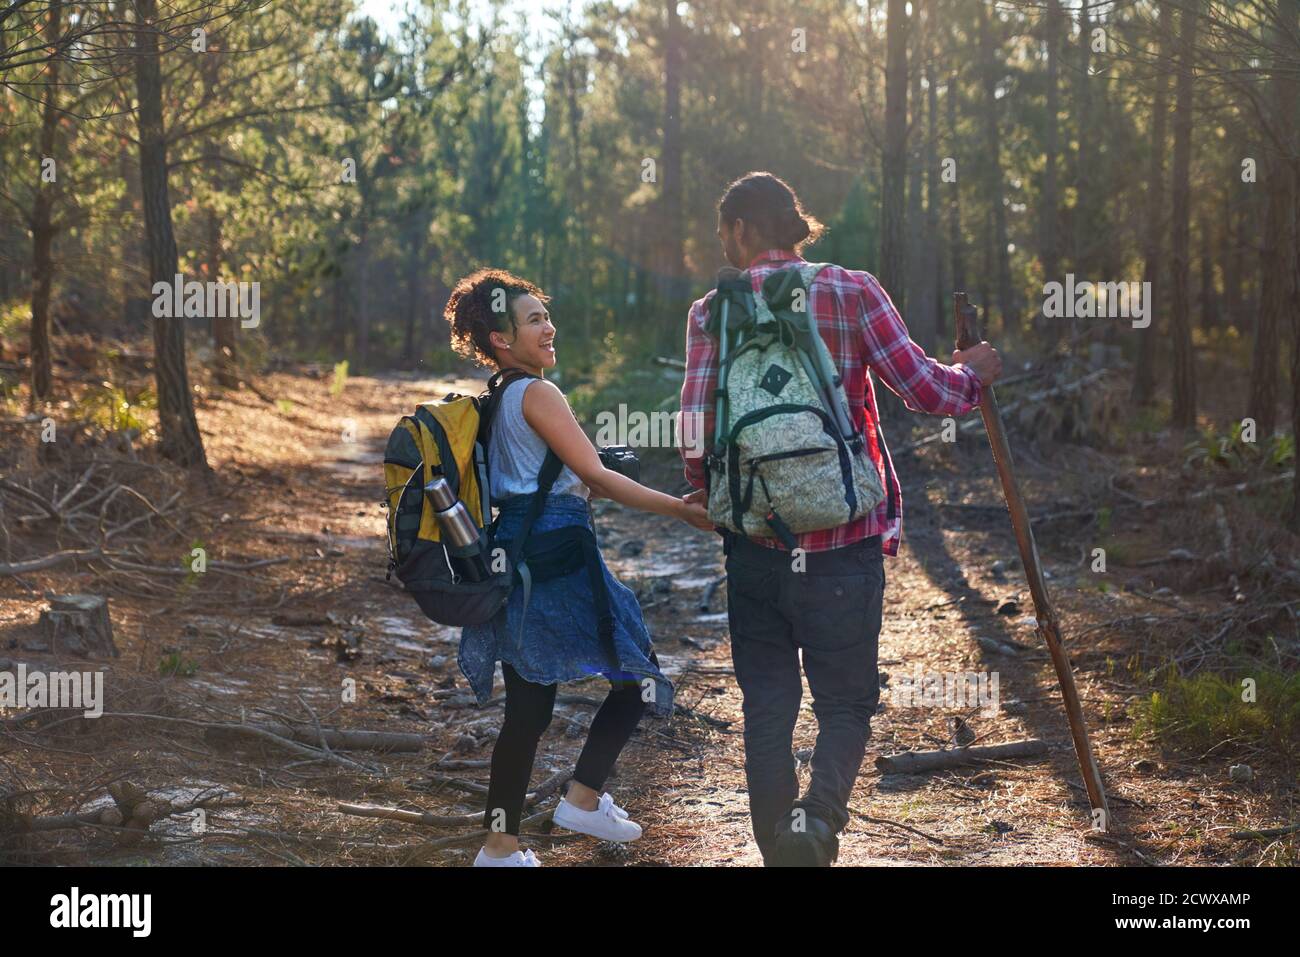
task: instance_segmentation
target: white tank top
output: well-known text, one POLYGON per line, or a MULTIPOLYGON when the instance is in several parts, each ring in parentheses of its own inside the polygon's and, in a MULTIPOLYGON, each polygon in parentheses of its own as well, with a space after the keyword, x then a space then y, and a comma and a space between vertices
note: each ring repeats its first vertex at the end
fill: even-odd
MULTIPOLYGON (((522 411, 522 402, 528 386, 537 380, 523 377, 510 383, 501 395, 492 425, 488 451, 491 492, 491 499, 495 503, 514 496, 530 494, 538 489, 537 477, 545 457, 548 447, 527 422, 522 411)), ((551 494, 572 494, 587 499, 589 491, 572 470, 564 465, 551 490, 551 494)))

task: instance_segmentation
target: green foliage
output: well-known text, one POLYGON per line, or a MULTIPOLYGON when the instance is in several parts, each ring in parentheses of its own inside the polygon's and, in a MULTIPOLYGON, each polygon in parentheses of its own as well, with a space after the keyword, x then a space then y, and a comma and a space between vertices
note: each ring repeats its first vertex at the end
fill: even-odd
POLYGON ((587 374, 562 373, 554 379, 564 391, 579 421, 594 427, 597 415, 603 412, 617 414, 619 405, 625 405, 629 411, 640 411, 648 414, 657 411, 675 411, 681 388, 681 372, 654 363, 653 356, 642 350, 632 354, 624 352, 614 333, 609 333, 599 359, 587 374))
POLYGON ((329 393, 333 396, 340 396, 347 382, 349 371, 349 363, 346 359, 334 364, 333 377, 329 393))
POLYGON ((202 574, 206 574, 206 563, 208 559, 208 548, 203 541, 196 539, 190 545, 183 557, 181 563, 188 573, 182 583, 187 587, 195 586, 202 574), (195 549, 201 549, 203 553, 203 572, 196 570, 196 564, 198 560, 194 553, 195 549))
POLYGON ((1148 438, 1167 426, 1170 412, 1168 399, 1148 406, 1139 406, 1130 410, 1124 415, 1117 418, 1114 424, 1115 435, 1111 436, 1112 445, 1124 445, 1129 439, 1141 436, 1148 438))
POLYGON ((92 423, 107 432, 134 430, 142 434, 152 427, 152 414, 157 408, 157 397, 151 385, 131 390, 107 382, 89 389, 84 393, 75 408, 75 418, 92 423))
POLYGON ((25 334, 31 319, 31 310, 29 302, 20 299, 16 299, 6 304, 0 304, 0 338, 16 338, 25 334))
MULTIPOLYGON (((180 267, 187 277, 258 281, 265 313, 261 328, 237 330, 240 367, 255 371, 265 351, 328 362, 347 356, 354 374, 396 364, 438 373, 456 369, 438 313, 455 281, 480 265, 508 267, 549 293, 567 368, 580 373, 607 365, 610 334, 628 354, 680 355, 686 308, 707 289, 720 260, 715 203, 728 182, 747 171, 767 169, 786 179, 830 232, 804 254, 874 271, 880 264, 886 11, 884 5, 808 0, 799 9, 816 27, 796 54, 775 0, 680 5, 681 30, 670 36, 663 4, 639 0, 551 6, 424 0, 377 24, 354 3, 302 0, 219 17, 208 37, 220 57, 192 57, 186 44, 162 44, 173 214, 180 267), (669 64, 680 63, 681 100, 667 123, 669 64)), ((948 159, 957 178, 925 186, 924 217, 936 216, 938 248, 906 253, 937 280, 955 282, 951 250, 961 251, 963 282, 982 306, 999 297, 992 219, 1005 214, 1011 295, 1025 321, 1041 295, 1043 223, 1056 222, 1057 265, 1093 279, 1134 279, 1142 274, 1142 229, 1128 225, 1146 197, 1150 142, 1153 63, 1153 1, 1143 0, 1102 16, 1113 50, 1150 51, 1083 69, 1067 16, 1058 71, 1057 214, 1044 219, 1047 124, 1042 6, 1002 3, 989 21, 993 62, 983 63, 978 30, 984 0, 955 0, 925 12, 908 60, 929 74, 921 97, 908 95, 908 190, 948 159), (1001 130, 998 156, 986 149, 990 118, 1001 130), (983 87, 986 67, 998 86, 995 105, 983 87), (1002 176, 1002 205, 988 186, 994 170, 1002 176), (930 90, 938 111, 931 143, 930 90)), ((88 315, 115 320, 142 291, 141 216, 129 84, 87 84, 65 75, 65 98, 78 97, 57 129, 59 233, 55 295, 77 291, 88 315)), ((1215 97, 1192 162, 1198 231, 1236 204, 1257 218, 1242 189, 1222 184, 1255 127, 1255 97, 1215 97)), ((0 244, 19 266, 12 283, 0 282, 0 336, 22 331, 27 320, 27 218, 42 184, 26 173, 5 179, 0 244)), ((0 176, 40 166, 41 64, 15 71, 0 107, 6 127, 32 133, 0 142, 0 176)), ((1037 323, 1012 323, 995 311, 989 328, 1029 352, 1046 342, 1037 323)), ((1250 338, 1223 323, 1198 339, 1238 361, 1250 338)), ((1230 49, 1215 51, 1215 68, 1258 80, 1260 68, 1230 49)), ((909 302, 904 316, 928 346, 947 315, 918 316, 909 302)), ((1154 432, 1160 415, 1137 411, 1125 426, 1154 432)), ((1220 34, 1249 42, 1260 25, 1244 21, 1220 34)), ((1226 287, 1229 272, 1216 230, 1209 243, 1226 287)), ((1226 219, 1231 240, 1249 221, 1226 219)), ((1125 336, 1130 359, 1138 336, 1125 336)))
POLYGON ((1132 706, 1135 736, 1150 736, 1178 750, 1200 750, 1229 741, 1236 746, 1262 747, 1290 755, 1300 754, 1300 673, 1291 673, 1256 662, 1234 667, 1230 673, 1201 672, 1189 677, 1180 675, 1172 665, 1165 670, 1162 687, 1132 706), (1256 701, 1244 701, 1242 680, 1250 678, 1256 682, 1256 701))
POLYGON ((191 677, 199 671, 198 663, 184 657, 180 651, 172 651, 163 657, 159 663, 159 674, 164 677, 191 677))
POLYGON ((1243 430, 1241 423, 1235 423, 1227 433, 1219 433, 1212 428, 1202 430, 1197 439, 1184 447, 1184 464, 1188 467, 1199 467, 1211 470, 1243 471, 1249 468, 1263 465, 1280 469, 1295 460, 1295 440, 1293 435, 1272 435, 1255 442, 1243 442, 1241 438, 1243 430))
POLYGON ((1107 534, 1111 527, 1113 516, 1113 509, 1109 506, 1102 506, 1097 509, 1097 513, 1096 523, 1098 532, 1103 535, 1107 534))

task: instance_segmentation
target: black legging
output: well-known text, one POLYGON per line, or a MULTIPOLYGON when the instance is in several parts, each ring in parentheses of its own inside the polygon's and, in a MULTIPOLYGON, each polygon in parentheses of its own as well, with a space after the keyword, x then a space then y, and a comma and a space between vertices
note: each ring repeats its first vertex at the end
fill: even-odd
MULTIPOLYGON (((484 823, 485 829, 518 836, 523 804, 539 741, 551 722, 557 686, 535 684, 523 678, 509 664, 502 662, 506 693, 504 723, 494 746, 484 823)), ((611 682, 612 689, 596 713, 575 769, 574 781, 600 792, 618 756, 633 732, 643 712, 642 686, 634 681, 611 682)))

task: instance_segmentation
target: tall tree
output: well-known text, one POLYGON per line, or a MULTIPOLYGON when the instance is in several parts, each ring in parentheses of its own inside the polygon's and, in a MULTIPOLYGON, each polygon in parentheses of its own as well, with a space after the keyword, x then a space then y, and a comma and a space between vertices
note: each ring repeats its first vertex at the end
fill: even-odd
POLYGON ((907 162, 907 115, 908 81, 907 48, 908 39, 907 0, 888 0, 887 8, 885 133, 882 160, 880 267, 880 281, 902 312, 906 307, 906 268, 905 209, 907 162))
MULTIPOLYGON (((1059 146, 1059 66, 1063 21, 1060 0, 1047 0, 1046 14, 1043 24, 1046 65, 1045 121, 1044 140, 1045 148, 1040 229, 1041 255, 1044 282, 1060 281, 1059 218, 1058 164, 1059 146)), ((1059 320, 1049 320, 1047 331, 1049 342, 1054 346, 1059 342, 1060 330, 1059 320)))
POLYGON ((1295 308, 1296 290, 1297 200, 1296 165, 1300 157, 1296 142, 1297 82, 1293 48, 1288 49, 1288 35, 1296 37, 1296 0, 1277 0, 1277 18, 1268 28, 1274 52, 1269 84, 1271 137, 1267 142, 1263 177, 1266 185, 1266 207, 1262 253, 1262 295, 1256 323, 1252 356, 1248 415, 1255 419, 1260 436, 1271 436, 1276 427, 1278 395, 1280 330, 1295 308))
MULTIPOLYGON (((906 316, 912 337, 928 351, 932 350, 935 334, 930 293, 934 285, 933 261, 926 258, 924 214, 924 193, 927 170, 924 160, 925 141, 919 134, 910 138, 906 224, 907 259, 906 264, 907 281, 905 299, 907 306, 906 316)), ((924 8, 918 0, 913 9, 912 63, 909 98, 911 109, 909 128, 918 134, 922 133, 926 103, 922 83, 923 76, 924 8)))
POLYGON ((990 21, 990 4, 980 3, 978 29, 984 99, 984 116, 986 153, 987 199, 990 205, 992 253, 994 261, 990 265, 996 268, 998 304, 1004 330, 1011 330, 1019 322, 1011 283, 1009 246, 999 111, 999 77, 1002 69, 997 59, 999 42, 994 36, 994 26, 990 21))
POLYGON ((1178 63, 1175 90, 1175 111, 1173 123, 1174 147, 1172 174, 1172 255, 1171 337, 1173 348, 1173 394, 1172 423, 1176 428, 1193 429, 1196 423, 1196 384, 1191 331, 1190 270, 1191 162, 1196 52, 1196 41, 1202 0, 1184 0, 1179 17, 1178 63))
MULTIPOLYGON (((53 213, 57 195, 61 190, 57 174, 58 164, 64 157, 57 156, 56 140, 60 118, 60 59, 52 58, 45 65, 47 76, 42 90, 40 145, 40 165, 34 172, 36 182, 29 224, 32 236, 33 256, 33 275, 31 299, 30 350, 31 370, 31 400, 33 404, 49 398, 53 391, 52 363, 50 340, 50 303, 54 268, 52 250, 57 228, 53 213), (55 176, 52 182, 46 182, 45 163, 54 163, 55 176)), ((59 49, 63 32, 63 4, 57 0, 49 5, 44 36, 48 48, 59 49)))
POLYGON ((665 0, 667 27, 664 38, 664 102, 660 200, 660 260, 658 268, 661 299, 672 301, 681 294, 683 273, 683 204, 682 183, 683 153, 681 111, 681 89, 683 62, 683 29, 678 10, 678 0, 665 0))
POLYGON ((1154 88, 1151 112, 1151 140, 1149 145, 1143 250, 1144 268, 1143 281, 1150 283, 1151 324, 1139 332, 1138 346, 1131 397, 1136 404, 1145 406, 1153 403, 1155 388, 1155 356, 1160 327, 1158 305, 1163 302, 1161 282, 1161 266, 1164 255, 1165 202, 1164 161, 1166 139, 1167 85, 1165 62, 1169 45, 1164 39, 1170 8, 1158 1, 1155 8, 1155 29, 1152 44, 1155 67, 1152 77, 1154 88))
MULTIPOLYGON (((168 181, 167 143, 163 117, 163 85, 156 0, 133 0, 134 65, 140 171, 150 283, 172 283, 179 270, 168 181)), ((196 418, 186 362, 184 316, 168 318, 154 317, 153 329, 155 373, 162 454, 187 467, 207 468, 206 456, 196 418)))
MULTIPOLYGON (((940 165, 938 153, 938 87, 934 65, 936 52, 933 42, 928 47, 924 74, 927 87, 927 133, 925 141, 926 195, 926 213, 924 235, 924 259, 933 265, 926 294, 928 310, 932 316, 933 330, 937 346, 945 328, 943 304, 950 290, 940 240, 940 165)), ((927 36, 932 38, 937 33, 932 24, 927 36)))
MULTIPOLYGON (((947 184, 950 190, 949 217, 949 239, 953 286, 956 291, 966 290, 967 277, 965 266, 965 242, 962 229, 960 191, 957 181, 947 184)), ((950 76, 945 92, 948 144, 948 157, 960 168, 958 157, 960 142, 957 129, 957 110, 959 90, 959 76, 955 71, 950 76)))

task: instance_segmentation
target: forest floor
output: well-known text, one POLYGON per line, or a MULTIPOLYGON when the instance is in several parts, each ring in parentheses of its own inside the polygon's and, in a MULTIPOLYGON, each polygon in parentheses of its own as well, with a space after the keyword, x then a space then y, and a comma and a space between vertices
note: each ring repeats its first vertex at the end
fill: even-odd
MULTIPOLYGON (((259 378, 256 390, 204 394, 198 414, 214 476, 194 481, 133 548, 143 572, 79 562, 0 579, 0 667, 51 667, 35 628, 46 592, 107 594, 120 657, 107 661, 105 717, 28 723, 0 712, 0 859, 18 863, 468 864, 480 843, 472 825, 427 826, 341 814, 341 801, 472 818, 478 814, 501 703, 478 709, 456 664, 458 631, 429 623, 408 596, 386 582, 380 457, 389 429, 418 400, 479 388, 466 380, 353 377, 339 390, 327 376, 285 372, 259 378), (426 735, 425 749, 413 754, 338 753, 227 739, 206 725, 272 720, 426 735), (143 842, 91 824, 50 827, 51 817, 107 807, 109 783, 123 779, 178 807, 207 801, 201 829, 190 812, 155 824, 143 842), (195 544, 207 549, 209 561, 261 566, 176 575, 195 544)), ((984 438, 975 436, 896 457, 906 497, 903 548, 889 560, 879 667, 893 681, 917 673, 997 672, 1000 702, 988 710, 901 707, 885 688, 841 845, 839 865, 1295 864, 1297 837, 1233 840, 1234 831, 1296 822, 1296 770, 1286 757, 1230 739, 1199 754, 1166 747, 1134 725, 1162 663, 1192 654, 1224 605, 1222 582, 1199 582, 1142 559, 1177 543, 1177 522, 1143 509, 1103 576, 1089 569, 1094 533, 1054 522, 1040 530, 1040 545, 1098 759, 1106 776, 1113 819, 1108 834, 1094 833, 1049 657, 1036 636, 1032 608, 1005 513, 976 507, 1001 501, 984 438), (1039 737, 1052 746, 1047 756, 922 775, 881 774, 877 756, 948 746, 959 714, 984 744, 1039 737), (1252 780, 1230 781, 1230 765, 1251 764, 1252 780)), ((605 501, 594 505, 602 548, 613 572, 639 592, 659 657, 683 707, 671 720, 646 718, 624 753, 608 788, 646 830, 643 839, 624 848, 561 832, 525 836, 546 865, 756 865, 744 781, 741 700, 731 667, 719 538, 605 501)), ((603 683, 566 685, 534 770, 538 811, 554 806, 556 782, 571 768, 603 683)), ((1060 447, 1019 461, 1032 513, 1060 506, 1100 478, 1099 456, 1082 447, 1060 447)), ((649 459, 649 483, 680 493, 681 476, 667 455, 649 459)), ((12 562, 67 544, 28 537, 7 540, 12 562)), ((794 747, 805 756, 814 743, 815 723, 806 692, 794 747)))

